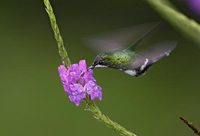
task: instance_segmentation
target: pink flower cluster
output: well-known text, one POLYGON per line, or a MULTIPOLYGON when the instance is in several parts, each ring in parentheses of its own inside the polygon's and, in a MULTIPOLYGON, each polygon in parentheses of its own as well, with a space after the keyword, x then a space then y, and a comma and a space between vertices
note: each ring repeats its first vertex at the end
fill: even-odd
POLYGON ((65 91, 68 95, 70 101, 74 103, 78 106, 80 105, 81 101, 87 97, 88 97, 92 100, 99 99, 97 100, 101 100, 102 98, 102 89, 98 84, 97 86, 96 81, 93 75, 93 70, 91 69, 87 69, 86 61, 84 60, 80 60, 79 64, 73 64, 68 68, 67 69, 64 65, 60 65, 58 68, 58 72, 62 83, 65 91))

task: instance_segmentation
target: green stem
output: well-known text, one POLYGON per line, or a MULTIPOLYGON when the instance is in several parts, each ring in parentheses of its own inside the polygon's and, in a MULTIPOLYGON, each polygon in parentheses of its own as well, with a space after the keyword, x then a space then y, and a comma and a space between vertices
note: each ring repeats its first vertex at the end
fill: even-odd
MULTIPOLYGON (((44 3, 46 7, 46 10, 48 14, 54 34, 58 47, 60 57, 61 57, 63 63, 67 66, 69 66, 71 64, 70 60, 68 56, 68 54, 64 46, 64 43, 61 35, 56 21, 56 17, 55 16, 51 5, 49 1, 50 0, 44 0, 44 3)), ((86 105, 88 105, 88 110, 89 110, 93 113, 94 117, 95 118, 103 122, 108 126, 121 134, 121 135, 126 136, 136 136, 136 135, 128 131, 123 127, 121 126, 117 123, 113 121, 102 113, 98 107, 96 106, 94 102, 88 99, 86 105)))
POLYGON ((186 38, 189 38, 195 42, 196 42, 199 47, 200 47, 200 24, 199 24, 195 21, 191 19, 190 19, 186 16, 178 11, 174 8, 173 8, 171 3, 167 0, 145 0, 154 10, 158 12, 158 14, 159 14, 172 25, 179 30, 179 31, 183 33, 186 38))
POLYGON ((60 31, 57 24, 56 18, 53 11, 52 7, 49 1, 50 0, 44 0, 44 3, 46 7, 46 11, 48 14, 51 24, 52 30, 53 28, 54 36, 58 46, 59 54, 63 63, 67 66, 69 66, 71 64, 70 60, 68 56, 68 54, 64 46, 64 43, 62 37, 60 33, 60 31))
POLYGON ((122 135, 123 136, 137 136, 137 135, 129 131, 117 123, 113 121, 107 116, 103 114, 100 110, 95 104, 93 101, 89 100, 88 99, 87 104, 88 106, 86 110, 88 110, 92 112, 95 119, 96 119, 104 123, 105 123, 105 125, 111 128, 122 135))

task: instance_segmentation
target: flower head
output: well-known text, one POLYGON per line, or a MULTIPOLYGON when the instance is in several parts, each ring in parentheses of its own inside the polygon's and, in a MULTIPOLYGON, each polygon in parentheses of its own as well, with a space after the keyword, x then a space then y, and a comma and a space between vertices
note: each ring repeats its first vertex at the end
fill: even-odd
POLYGON ((102 89, 101 87, 97 85, 96 81, 93 75, 93 70, 91 69, 88 70, 87 68, 86 61, 84 60, 80 60, 79 64, 73 64, 67 69, 64 65, 60 65, 58 68, 58 72, 62 83, 65 91, 68 95, 69 96, 69 100, 79 106, 82 100, 84 99, 88 96, 91 100, 97 100, 95 99, 101 100, 102 98, 102 89))

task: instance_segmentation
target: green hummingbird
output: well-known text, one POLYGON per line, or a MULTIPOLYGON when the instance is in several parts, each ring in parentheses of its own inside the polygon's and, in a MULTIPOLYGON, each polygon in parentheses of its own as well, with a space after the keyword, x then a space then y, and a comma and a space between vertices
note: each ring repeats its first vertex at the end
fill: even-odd
POLYGON ((164 57, 169 55, 171 52, 176 46, 176 42, 172 41, 169 41, 160 43, 156 46, 146 49, 142 51, 139 51, 135 48, 139 45, 140 45, 143 40, 148 35, 160 24, 157 23, 152 23, 154 24, 142 25, 131 28, 128 28, 109 33, 102 36, 90 38, 87 38, 88 43, 102 52, 102 53, 98 54, 95 58, 92 65, 88 68, 95 69, 93 68, 103 67, 107 67, 117 69, 124 72, 129 75, 137 77, 144 74, 152 65, 164 57), (137 38, 137 40, 131 43, 129 41, 137 36, 140 32, 145 31, 142 35, 137 38), (125 47, 127 43, 129 43, 127 47, 125 49, 124 45, 125 47), (146 30, 147 28, 148 26, 148 30, 146 30))

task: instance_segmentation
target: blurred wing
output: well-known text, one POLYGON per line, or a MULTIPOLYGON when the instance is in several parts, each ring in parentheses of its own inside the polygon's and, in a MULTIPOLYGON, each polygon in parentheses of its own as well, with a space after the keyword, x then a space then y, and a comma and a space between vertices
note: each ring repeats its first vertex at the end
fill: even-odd
POLYGON ((102 35, 99 35, 87 38, 84 38, 84 40, 90 47, 94 49, 98 52, 112 52, 120 50, 127 48, 128 45, 133 42, 140 38, 142 35, 143 34, 149 30, 153 27, 159 23, 147 23, 149 24, 144 24, 128 28, 125 28, 121 29, 106 33, 102 35))
POLYGON ((161 43, 156 46, 153 47, 145 50, 138 53, 137 54, 132 65, 133 69, 137 69, 139 68, 140 70, 144 70, 146 66, 147 67, 151 66, 154 63, 158 61, 164 57, 169 55, 171 52, 176 46, 176 42, 171 41, 169 42, 170 41, 162 43, 161 43))

